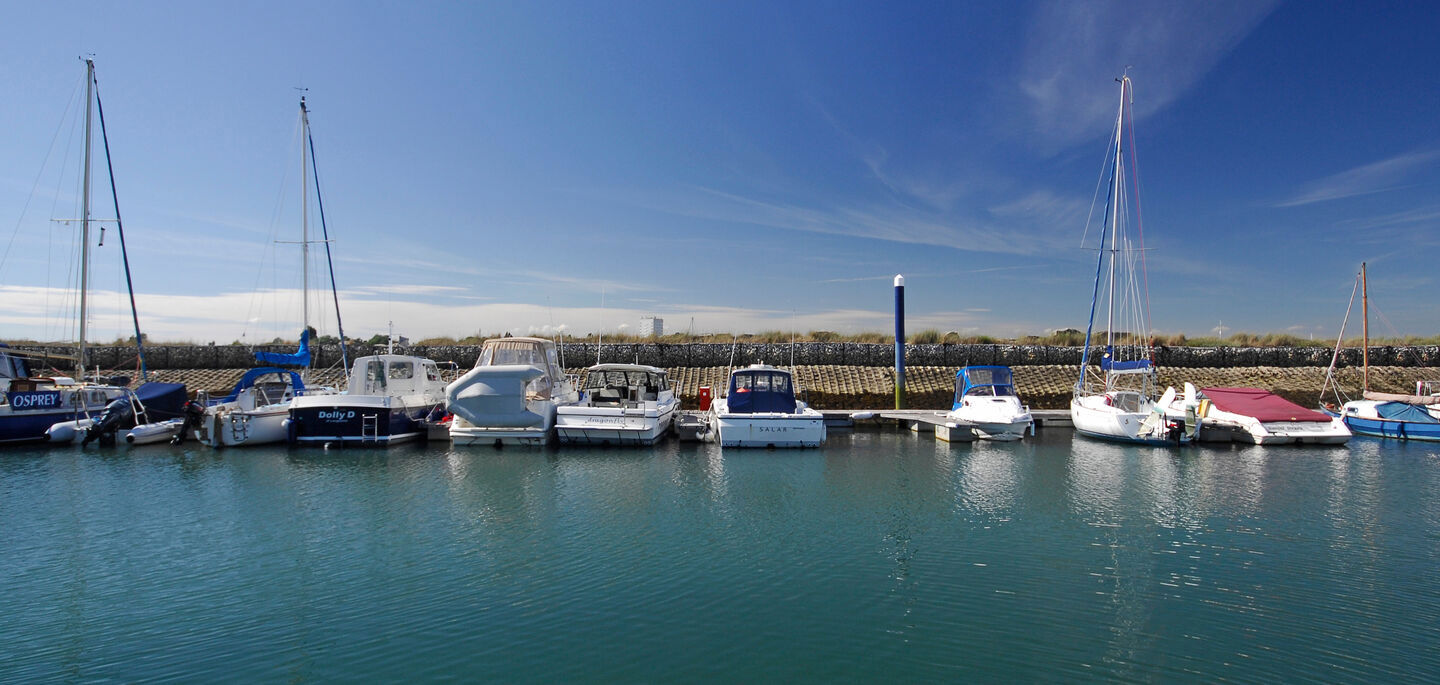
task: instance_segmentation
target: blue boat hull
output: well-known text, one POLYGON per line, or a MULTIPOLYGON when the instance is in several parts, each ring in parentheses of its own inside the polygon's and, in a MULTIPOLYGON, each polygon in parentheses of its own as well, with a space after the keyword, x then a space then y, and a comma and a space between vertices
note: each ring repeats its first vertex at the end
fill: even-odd
MULTIPOLYGON (((1417 422, 1387 419, 1372 419, 1346 415, 1342 419, 1355 435, 1392 439, 1440 442, 1440 423, 1417 422)), ((1327 411, 1332 416, 1340 415, 1327 411)))
MULTIPOLYGON (((45 441, 46 431, 54 424, 87 417, 86 413, 67 409, 62 411, 51 411, 15 413, 0 417, 0 444, 32 442, 45 441)), ((104 405, 99 405, 92 408, 89 415, 94 417, 104 410, 104 405)))

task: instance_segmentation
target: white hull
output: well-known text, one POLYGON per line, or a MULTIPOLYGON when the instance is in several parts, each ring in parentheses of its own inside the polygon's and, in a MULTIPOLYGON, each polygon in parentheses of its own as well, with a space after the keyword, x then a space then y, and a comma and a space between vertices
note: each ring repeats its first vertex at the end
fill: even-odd
POLYGON ((577 405, 558 408, 556 430, 560 444, 572 444, 651 445, 668 433, 672 425, 675 412, 675 403, 670 403, 662 408, 651 402, 643 409, 626 409, 577 405))
POLYGON ((288 439, 286 422, 289 418, 289 403, 252 410, 234 409, 230 410, 211 408, 194 432, 198 441, 211 447, 271 444, 284 442, 288 439))
POLYGON ((722 447, 788 448, 817 447, 825 440, 826 432, 823 415, 818 411, 806 408, 794 414, 760 413, 731 414, 723 410, 715 412, 712 407, 711 422, 711 433, 722 447))
POLYGON ((549 414, 544 416, 544 420, 541 424, 531 427, 493 427, 477 426, 458 416, 453 419, 449 432, 452 443, 457 446, 502 446, 509 445, 532 446, 544 446, 550 443, 553 432, 553 405, 549 414))
POLYGON ((135 445, 150 444, 169 441, 179 433, 184 421, 183 419, 173 419, 162 422, 139 425, 130 430, 126 434, 125 439, 128 444, 135 445))
MULTIPOLYGON (((1352 438, 1352 433, 1341 418, 1337 417, 1328 422, 1262 422, 1253 417, 1219 410, 1212 406, 1201 419, 1202 425, 1197 438, 1202 442, 1241 442, 1259 445, 1306 444, 1337 445, 1345 444, 1352 438)), ((1168 419, 1183 421, 1185 416, 1183 407, 1177 407, 1178 401, 1165 411, 1168 419)))
POLYGON ((94 424, 95 419, 87 418, 56 423, 46 430, 46 441, 57 444, 68 444, 78 441, 86 430, 94 424))
POLYGON ((1149 409, 1155 405, 1152 401, 1144 400, 1137 406, 1142 411, 1129 411, 1106 403, 1107 395, 1089 395, 1072 399, 1070 410, 1072 422, 1076 431, 1088 436, 1108 440, 1146 444, 1176 444, 1168 436, 1163 422, 1147 421, 1156 414, 1149 409))
POLYGON ((965 399, 965 405, 950 411, 949 416, 958 424, 970 427, 979 438, 1000 441, 1010 441, 1022 439, 1027 432, 1033 432, 1033 419, 1028 409, 1020 404, 1019 398, 1001 397, 978 397, 965 399))

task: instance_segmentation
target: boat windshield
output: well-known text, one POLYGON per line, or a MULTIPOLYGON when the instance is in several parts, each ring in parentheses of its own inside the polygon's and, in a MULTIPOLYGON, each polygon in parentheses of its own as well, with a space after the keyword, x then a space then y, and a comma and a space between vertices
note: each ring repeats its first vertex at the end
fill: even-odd
POLYGON ((1013 384, 1012 372, 1006 367, 971 367, 963 370, 957 376, 955 387, 955 397, 978 396, 995 396, 999 397, 1016 396, 1013 384))
POLYGON ((728 406, 731 411, 737 413, 770 412, 792 413, 797 409, 790 375, 784 372, 767 370, 737 372, 733 374, 728 399, 728 406))
POLYGON ((601 389, 609 387, 646 387, 658 390, 668 389, 666 375, 643 371, 609 370, 588 372, 583 389, 590 390, 601 389))

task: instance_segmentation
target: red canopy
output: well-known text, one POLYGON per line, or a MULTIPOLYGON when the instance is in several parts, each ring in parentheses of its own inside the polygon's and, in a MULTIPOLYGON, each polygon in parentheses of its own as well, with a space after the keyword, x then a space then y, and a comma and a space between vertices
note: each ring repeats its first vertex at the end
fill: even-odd
POLYGON ((1263 422, 1329 422, 1332 418, 1323 413, 1305 408, 1276 395, 1269 391, 1258 388, 1203 388, 1204 395, 1209 398, 1214 406, 1226 412, 1253 417, 1263 422))

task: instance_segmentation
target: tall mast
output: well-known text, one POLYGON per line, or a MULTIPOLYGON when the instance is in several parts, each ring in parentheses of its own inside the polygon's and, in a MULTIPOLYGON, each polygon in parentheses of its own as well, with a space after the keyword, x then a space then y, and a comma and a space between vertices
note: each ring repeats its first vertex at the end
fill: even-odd
POLYGON ((309 138, 308 115, 305 98, 302 94, 300 105, 302 117, 302 143, 301 147, 302 167, 302 193, 301 197, 302 223, 302 296, 303 330, 309 331, 308 300, 308 263, 309 240, 308 233, 308 171, 305 142, 309 138))
POLYGON ((1368 281, 1366 267, 1366 263, 1362 262, 1361 278, 1362 282, 1362 303, 1363 325, 1363 349, 1362 353, 1363 361, 1363 371, 1362 373, 1363 391, 1368 393, 1368 281))
POLYGON ((80 316, 78 336, 78 355, 76 363, 76 381, 83 381, 86 350, 89 257, 89 226, 90 218, 92 126, 94 91, 94 61, 86 58, 86 105, 84 143, 83 182, 81 217, 80 310, 80 316))
POLYGON ((1109 298, 1107 316, 1107 353, 1113 346, 1113 320, 1116 283, 1115 279, 1116 269, 1115 261, 1118 251, 1118 209, 1120 204, 1121 176, 1121 165, 1122 161, 1121 148, 1126 85, 1128 81, 1128 76, 1123 76, 1121 82, 1120 105, 1115 132, 1116 140, 1113 178, 1112 225, 1109 273, 1109 298))

